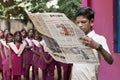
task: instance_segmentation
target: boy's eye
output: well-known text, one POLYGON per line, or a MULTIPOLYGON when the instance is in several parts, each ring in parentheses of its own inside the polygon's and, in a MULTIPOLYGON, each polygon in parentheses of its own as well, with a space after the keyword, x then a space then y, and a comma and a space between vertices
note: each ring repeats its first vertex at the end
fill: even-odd
POLYGON ((81 21, 82 24, 84 24, 88 21, 81 21))
POLYGON ((76 22, 77 24, 81 23, 82 24, 86 24, 88 22, 86 21, 81 21, 79 22, 80 21, 76 22))

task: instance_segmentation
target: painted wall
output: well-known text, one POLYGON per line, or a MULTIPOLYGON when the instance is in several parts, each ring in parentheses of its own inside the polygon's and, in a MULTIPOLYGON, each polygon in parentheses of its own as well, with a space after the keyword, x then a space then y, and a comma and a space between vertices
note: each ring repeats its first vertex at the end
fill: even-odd
POLYGON ((114 63, 111 65, 107 64, 104 60, 103 58, 101 61, 101 65, 99 71, 99 80, 120 80, 120 54, 119 56, 116 52, 115 54, 114 48, 115 50, 115 39, 114 41, 115 36, 115 32, 114 29, 115 31, 114 18, 115 18, 114 13, 114 9, 116 8, 112 8, 115 6, 113 5, 115 0, 82 0, 82 5, 84 6, 88 6, 92 7, 92 8, 95 12, 95 21, 94 28, 96 32, 103 35, 107 38, 107 42, 111 52, 114 59, 114 63))
POLYGON ((120 53, 120 0, 116 0, 116 10, 117 8, 116 13, 117 17, 116 20, 117 24, 116 22, 117 30, 116 29, 117 32, 117 37, 116 42, 117 42, 116 46, 117 46, 116 50, 120 53))

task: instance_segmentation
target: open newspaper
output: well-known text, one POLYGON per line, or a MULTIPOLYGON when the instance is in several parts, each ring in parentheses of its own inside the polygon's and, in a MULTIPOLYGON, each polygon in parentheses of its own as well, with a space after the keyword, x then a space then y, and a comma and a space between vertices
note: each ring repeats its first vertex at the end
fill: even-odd
POLYGON ((80 39, 80 37, 85 35, 83 31, 81 30, 70 20, 62 13, 33 13, 27 12, 27 13, 29 17, 33 23, 35 27, 41 34, 46 35, 43 38, 45 41, 47 45, 47 50, 54 59, 61 62, 68 63, 98 63, 98 61, 93 52, 91 48, 85 46, 80 39))

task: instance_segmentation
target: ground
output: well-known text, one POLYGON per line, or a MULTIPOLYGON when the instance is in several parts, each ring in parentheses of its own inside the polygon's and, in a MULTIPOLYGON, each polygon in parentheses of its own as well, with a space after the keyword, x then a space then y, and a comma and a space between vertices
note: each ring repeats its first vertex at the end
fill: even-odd
MULTIPOLYGON (((41 77, 42 79, 42 74, 40 68, 39 69, 39 76, 40 80, 42 80, 41 77)), ((55 74, 54 78, 56 79, 53 80, 57 80, 57 71, 55 67, 55 74)), ((31 77, 32 74, 32 70, 31 72, 32 68, 31 67, 30 72, 30 76, 31 80, 32 80, 32 75, 31 77)), ((2 80, 2 77, 0 73, 0 80, 2 80)), ((22 79, 20 80, 24 80, 23 76, 21 77, 22 79)))

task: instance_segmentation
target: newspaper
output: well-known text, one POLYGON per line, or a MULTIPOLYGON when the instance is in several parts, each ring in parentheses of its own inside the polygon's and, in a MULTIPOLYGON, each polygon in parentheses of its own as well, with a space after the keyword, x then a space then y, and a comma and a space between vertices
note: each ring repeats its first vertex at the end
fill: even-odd
POLYGON ((33 23, 35 27, 41 34, 46 35, 42 38, 44 39, 46 43, 48 48, 47 49, 47 50, 54 59, 61 62, 68 63, 98 63, 98 61, 93 52, 91 48, 85 46, 80 39, 80 37, 85 35, 83 31, 78 28, 74 23, 65 16, 65 14, 61 13, 33 13, 27 12, 27 13, 29 17, 33 23))

